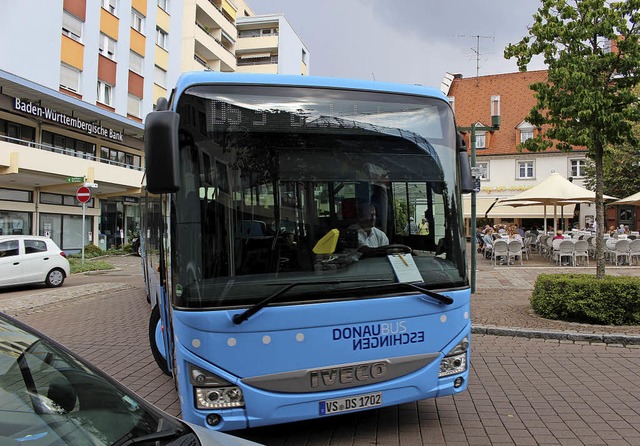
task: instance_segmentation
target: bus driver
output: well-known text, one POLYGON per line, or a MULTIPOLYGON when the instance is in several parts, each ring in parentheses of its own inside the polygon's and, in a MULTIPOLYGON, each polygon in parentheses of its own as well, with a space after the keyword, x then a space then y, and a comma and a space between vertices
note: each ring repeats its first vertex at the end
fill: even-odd
POLYGON ((375 224, 377 215, 375 207, 369 203, 361 203, 358 208, 358 223, 352 227, 357 231, 359 251, 365 251, 369 248, 375 248, 388 245, 389 241, 387 235, 381 230, 375 227, 375 224))

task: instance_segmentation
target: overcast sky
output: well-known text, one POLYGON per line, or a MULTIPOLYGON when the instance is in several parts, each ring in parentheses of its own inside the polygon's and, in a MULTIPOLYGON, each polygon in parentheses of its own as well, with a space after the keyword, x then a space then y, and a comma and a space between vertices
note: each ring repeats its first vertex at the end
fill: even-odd
MULTIPOLYGON (((515 59, 506 60, 502 54, 507 43, 516 43, 528 33, 528 27, 533 23, 532 16, 540 5, 538 0, 452 0, 448 1, 412 0, 245 0, 256 14, 284 14, 310 52, 310 74, 315 75, 420 84, 438 87, 447 72, 463 74, 465 78, 476 76, 476 51, 479 40, 479 75, 486 75, 518 71, 515 59)), ((539 61, 529 66, 529 70, 544 69, 544 65, 539 61)))

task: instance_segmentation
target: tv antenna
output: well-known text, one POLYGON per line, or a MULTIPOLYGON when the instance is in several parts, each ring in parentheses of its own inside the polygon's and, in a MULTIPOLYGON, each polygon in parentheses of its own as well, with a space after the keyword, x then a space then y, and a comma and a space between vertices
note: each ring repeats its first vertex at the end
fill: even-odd
POLYGON ((478 82, 479 75, 480 61, 480 57, 481 53, 480 48, 480 39, 491 39, 493 42, 495 39, 495 35, 460 35, 457 37, 470 38, 476 38, 476 47, 470 49, 474 52, 476 59, 476 82, 478 82))

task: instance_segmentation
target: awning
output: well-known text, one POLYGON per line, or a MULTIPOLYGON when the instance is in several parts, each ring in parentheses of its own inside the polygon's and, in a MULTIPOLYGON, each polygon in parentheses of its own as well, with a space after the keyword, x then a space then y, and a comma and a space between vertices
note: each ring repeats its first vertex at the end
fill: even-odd
MULTIPOLYGON (((503 204, 496 204, 490 211, 487 217, 492 218, 514 219, 517 218, 544 218, 544 205, 522 206, 517 207, 507 206, 503 204)), ((493 205, 497 197, 488 198, 482 197, 480 198, 476 197, 476 219, 485 218, 485 214, 489 208, 493 205)), ((564 205, 564 212, 561 206, 557 206, 557 219, 564 215, 564 218, 572 218, 576 204, 564 205)), ((464 218, 471 218, 471 199, 470 195, 464 195, 463 200, 464 218)), ((547 218, 553 218, 554 214, 554 205, 547 205, 547 218)))
POLYGON ((238 54, 238 55, 241 59, 245 59, 262 58, 271 57, 271 53, 269 52, 259 52, 261 53, 256 53, 238 54))

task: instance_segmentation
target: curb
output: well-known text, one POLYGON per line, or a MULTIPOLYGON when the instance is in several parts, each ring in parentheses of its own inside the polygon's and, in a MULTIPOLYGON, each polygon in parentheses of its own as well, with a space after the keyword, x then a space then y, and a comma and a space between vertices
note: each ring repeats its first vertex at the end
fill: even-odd
POLYGON ((569 331, 552 331, 546 330, 524 329, 476 325, 472 325, 472 334, 482 334, 500 336, 507 336, 555 340, 564 341, 579 342, 598 343, 622 345, 640 345, 640 336, 635 335, 584 333, 569 331))

